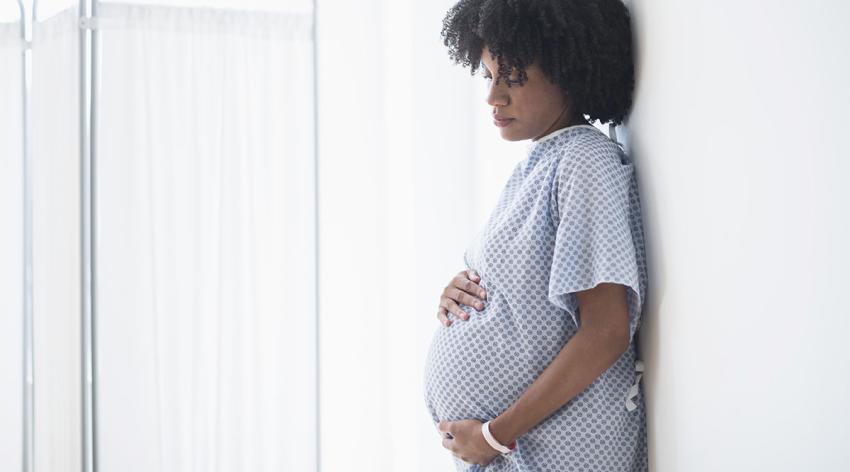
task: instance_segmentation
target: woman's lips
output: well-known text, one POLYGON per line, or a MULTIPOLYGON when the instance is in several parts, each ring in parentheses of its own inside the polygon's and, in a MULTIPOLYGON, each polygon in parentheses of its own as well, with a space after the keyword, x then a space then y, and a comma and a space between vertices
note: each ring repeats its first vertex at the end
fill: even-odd
POLYGON ((508 118, 504 119, 494 118, 494 124, 499 127, 503 127, 507 126, 513 122, 515 120, 512 118, 508 118))

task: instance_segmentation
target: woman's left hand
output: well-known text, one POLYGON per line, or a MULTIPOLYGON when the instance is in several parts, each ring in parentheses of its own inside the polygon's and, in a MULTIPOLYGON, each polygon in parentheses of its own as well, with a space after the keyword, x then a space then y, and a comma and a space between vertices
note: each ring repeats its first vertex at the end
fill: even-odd
POLYGON ((455 421, 442 421, 438 423, 437 428, 443 438, 442 443, 444 447, 465 462, 485 466, 501 454, 488 444, 483 435, 481 428, 482 422, 472 419, 455 421), (446 433, 450 434, 453 438, 448 438, 446 433))

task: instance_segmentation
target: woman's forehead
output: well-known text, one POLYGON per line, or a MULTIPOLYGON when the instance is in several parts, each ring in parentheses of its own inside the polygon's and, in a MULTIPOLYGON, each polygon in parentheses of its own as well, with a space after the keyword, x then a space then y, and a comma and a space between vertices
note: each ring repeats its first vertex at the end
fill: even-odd
MULTIPOLYGON (((533 63, 526 66, 525 67, 526 74, 534 74, 536 64, 533 63)), ((484 59, 484 55, 483 53, 480 62, 480 67, 488 70, 492 69, 486 65, 484 59)), ((488 57, 488 58, 492 63, 494 69, 498 70, 498 64, 495 59, 492 59, 488 57)), ((519 73, 518 68, 514 66, 510 69, 510 74, 519 73)), ((502 63, 506 62, 503 58, 502 63)))
POLYGON ((485 62, 489 62, 493 64, 496 68, 500 63, 506 62, 504 58, 498 58, 497 56, 495 59, 489 49, 485 46, 482 51, 480 62, 482 66, 486 66, 485 62))
MULTIPOLYGON (((483 66, 485 65, 485 59, 490 62, 496 67, 500 63, 510 62, 507 58, 503 57, 501 59, 497 57, 496 58, 492 57, 492 52, 484 45, 481 52, 480 64, 483 66)), ((516 67, 512 67, 512 73, 518 69, 516 67)), ((530 67, 526 67, 526 71, 527 69, 530 67)), ((528 65, 531 66, 531 64, 528 65)))

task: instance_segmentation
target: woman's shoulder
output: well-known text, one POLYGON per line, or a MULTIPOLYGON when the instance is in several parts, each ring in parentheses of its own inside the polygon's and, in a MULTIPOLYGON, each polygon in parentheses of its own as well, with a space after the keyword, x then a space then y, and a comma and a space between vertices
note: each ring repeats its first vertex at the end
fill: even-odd
POLYGON ((570 175, 576 172, 596 172, 613 170, 618 168, 624 171, 630 171, 632 166, 631 160, 621 145, 613 140, 603 132, 597 129, 584 128, 582 132, 563 140, 553 142, 553 152, 556 158, 556 165, 557 173, 570 175))

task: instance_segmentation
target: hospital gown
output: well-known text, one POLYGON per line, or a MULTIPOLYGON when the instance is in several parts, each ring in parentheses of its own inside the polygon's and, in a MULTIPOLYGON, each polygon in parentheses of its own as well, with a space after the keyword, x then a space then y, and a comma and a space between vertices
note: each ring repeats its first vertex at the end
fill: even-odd
POLYGON ((555 131, 530 144, 528 157, 517 164, 487 222, 463 254, 466 265, 480 274, 480 286, 488 293, 483 310, 459 304, 471 316, 466 322, 449 313, 451 326, 440 325, 433 336, 425 363, 424 384, 425 404, 433 422, 476 419, 482 422, 495 418, 515 402, 577 332, 582 319, 575 292, 591 288, 601 282, 614 282, 627 286, 631 341, 628 350, 587 388, 519 438, 514 452, 499 456, 485 467, 469 464, 452 455, 458 471, 527 472, 569 471, 638 472, 648 470, 644 400, 640 377, 643 363, 637 360, 636 340, 647 283, 640 204, 634 166, 619 144, 591 125, 575 125, 555 131))

